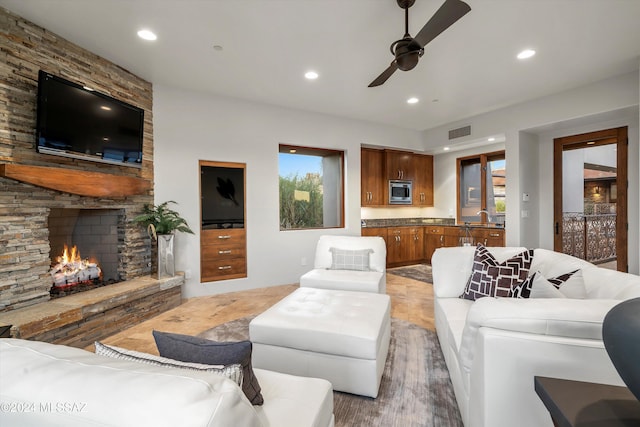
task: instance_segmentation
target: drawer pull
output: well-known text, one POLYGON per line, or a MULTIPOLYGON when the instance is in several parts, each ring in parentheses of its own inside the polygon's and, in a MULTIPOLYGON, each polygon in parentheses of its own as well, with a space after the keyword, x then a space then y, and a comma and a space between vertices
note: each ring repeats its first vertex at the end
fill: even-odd
POLYGON ((500 237, 500 234, 498 233, 490 233, 490 235, 489 233, 490 237, 500 237))
POLYGON ((232 266, 228 265, 224 266, 220 266, 219 265, 218 270, 227 270, 232 268, 232 266))
POLYGON ((230 250, 220 250, 219 249, 218 254, 230 254, 233 252, 230 250))
POLYGON ((232 237, 229 235, 220 235, 219 234, 218 239, 229 239, 232 237))

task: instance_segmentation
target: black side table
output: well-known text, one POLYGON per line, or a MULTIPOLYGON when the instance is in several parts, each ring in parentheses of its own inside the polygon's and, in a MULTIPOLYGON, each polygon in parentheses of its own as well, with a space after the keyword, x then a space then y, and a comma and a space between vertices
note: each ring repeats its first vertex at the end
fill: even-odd
POLYGON ((535 390, 549 412, 556 427, 630 427, 635 426, 640 427, 640 403, 626 387, 622 387, 536 376, 534 380, 535 390))

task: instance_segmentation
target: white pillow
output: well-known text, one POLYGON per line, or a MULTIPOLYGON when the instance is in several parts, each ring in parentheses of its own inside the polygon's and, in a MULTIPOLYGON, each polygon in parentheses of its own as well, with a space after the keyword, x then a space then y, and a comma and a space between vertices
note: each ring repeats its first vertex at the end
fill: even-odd
POLYGON ((241 387, 243 383, 243 371, 241 364, 234 364, 226 366, 222 365, 211 365, 178 361, 173 359, 168 358, 107 345, 97 341, 95 343, 95 353, 98 355, 146 364, 165 367, 210 372, 229 378, 241 387))
POLYGON ((566 296, 550 282, 538 271, 535 274, 529 297, 532 298, 566 298, 566 296))
POLYGON ((579 269, 574 273, 565 281, 559 287, 559 291, 568 298, 581 299, 585 299, 587 295, 586 288, 584 282, 583 274, 583 270, 579 269))

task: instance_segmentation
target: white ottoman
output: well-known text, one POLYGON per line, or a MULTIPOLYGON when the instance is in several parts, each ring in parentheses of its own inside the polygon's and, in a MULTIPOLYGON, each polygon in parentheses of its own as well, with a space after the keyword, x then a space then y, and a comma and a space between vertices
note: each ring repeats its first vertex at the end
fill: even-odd
POLYGON ((306 288, 300 288, 252 320, 249 327, 250 338, 253 343, 252 363, 254 367, 301 376, 322 378, 331 382, 334 390, 372 397, 377 396, 390 342, 390 297, 385 294, 306 288))

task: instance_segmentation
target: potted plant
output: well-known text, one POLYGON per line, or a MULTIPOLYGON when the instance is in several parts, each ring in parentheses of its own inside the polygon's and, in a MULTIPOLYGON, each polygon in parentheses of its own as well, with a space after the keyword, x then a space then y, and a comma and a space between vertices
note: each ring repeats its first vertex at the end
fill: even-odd
MULTIPOLYGON (((156 242, 155 249, 157 253, 157 279, 166 276, 174 277, 175 271, 175 262, 173 252, 173 244, 174 236, 176 231, 195 234, 188 225, 186 220, 179 215, 179 213, 167 207, 171 203, 177 204, 175 201, 168 201, 158 205, 152 205, 146 204, 143 209, 143 213, 132 220, 145 226, 150 237, 156 242)), ((152 260, 156 259, 153 253, 152 260)), ((153 267, 151 271, 156 271, 153 267)))

